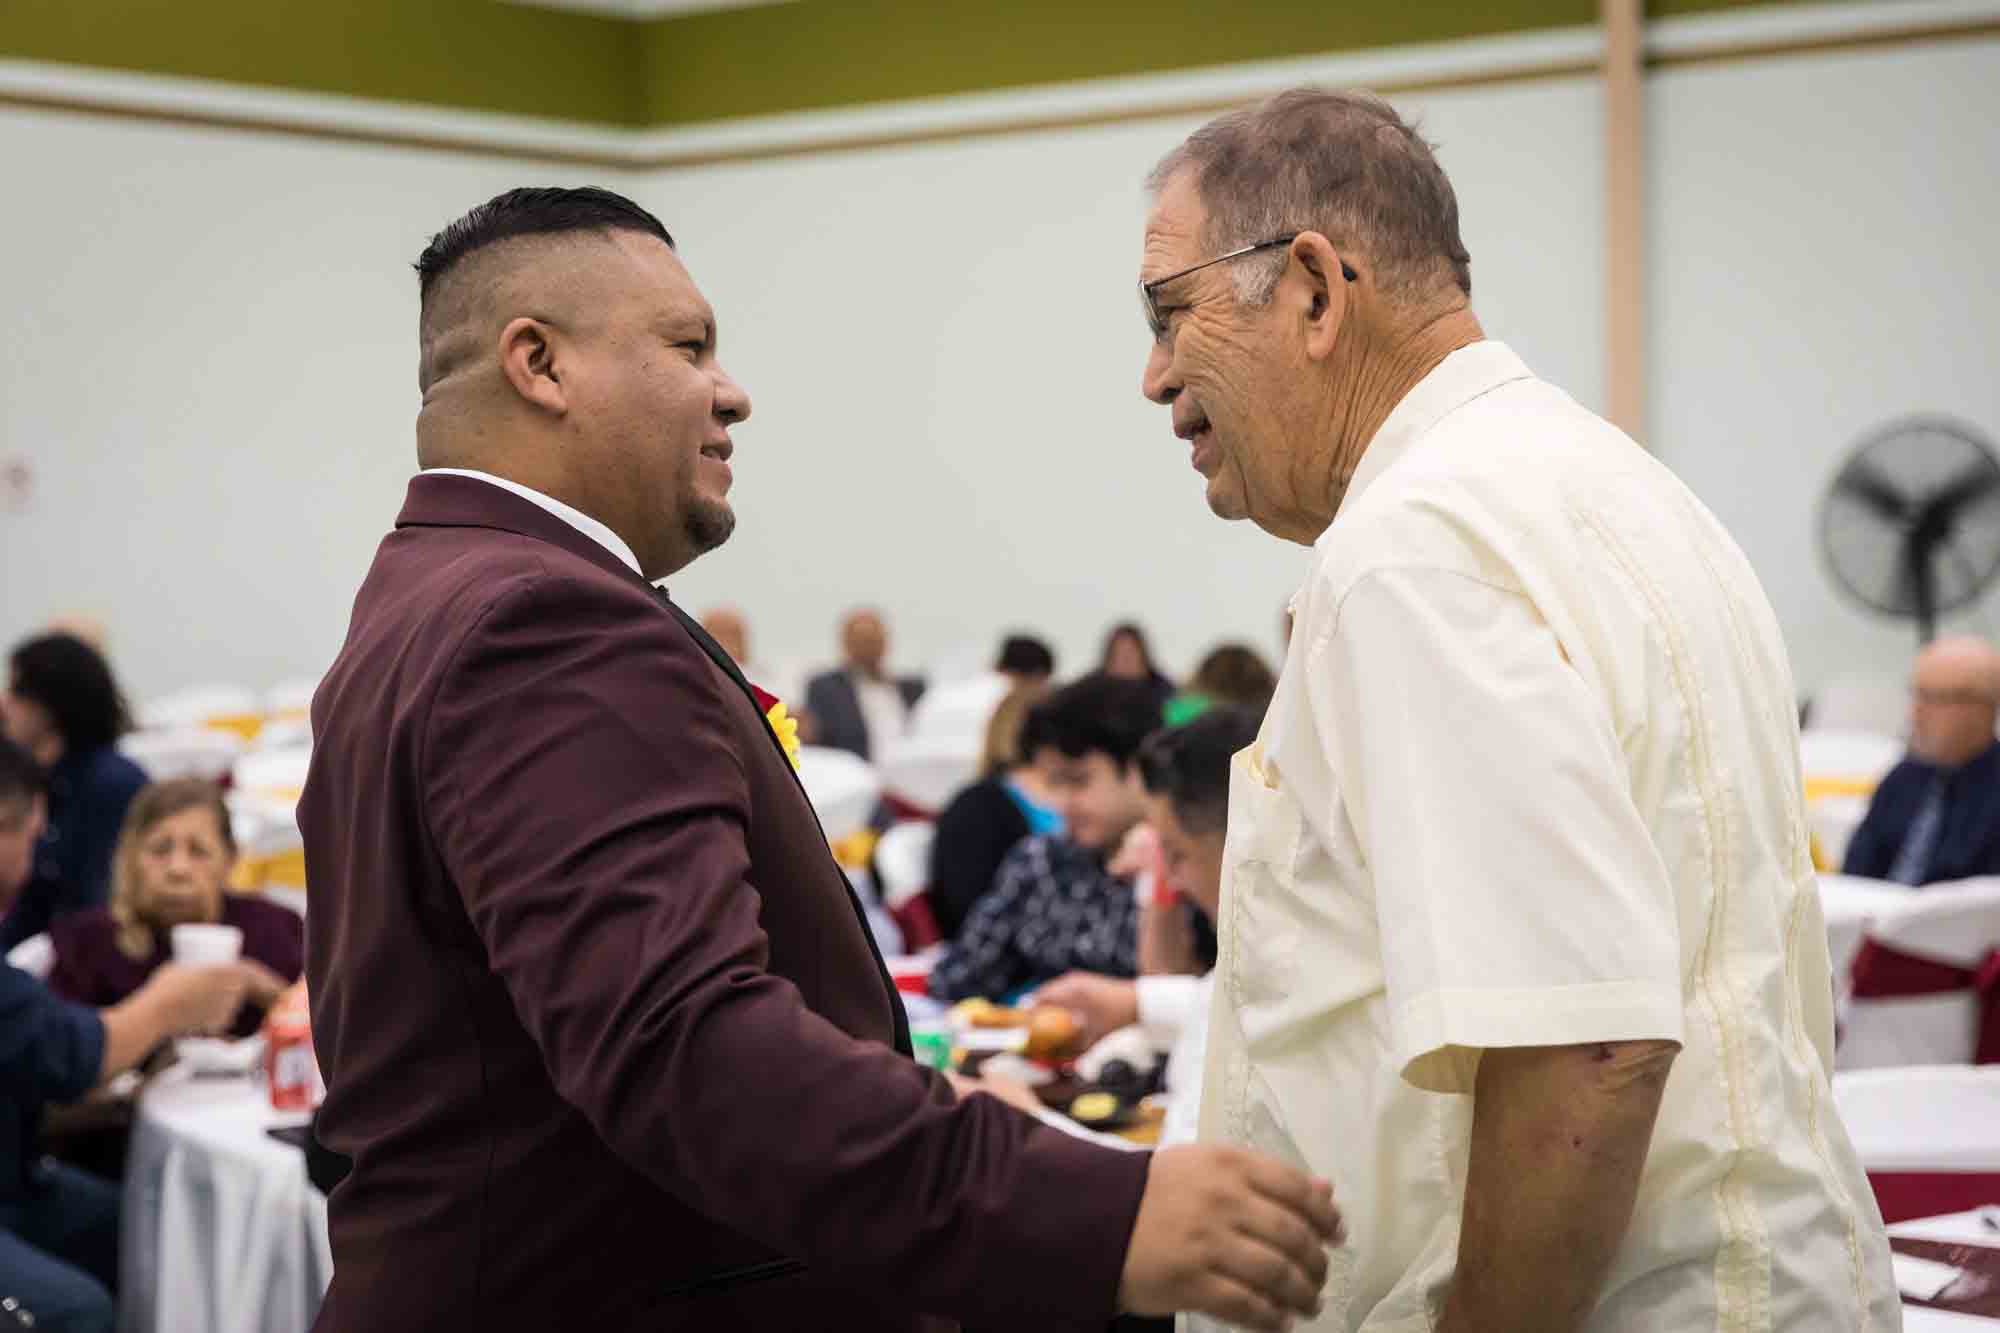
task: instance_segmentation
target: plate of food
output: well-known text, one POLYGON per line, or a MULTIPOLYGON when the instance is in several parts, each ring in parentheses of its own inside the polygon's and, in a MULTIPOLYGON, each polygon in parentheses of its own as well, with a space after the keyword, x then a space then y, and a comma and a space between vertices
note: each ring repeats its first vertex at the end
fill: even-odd
POLYGON ((1113 1132, 1128 1128, 1138 1121, 1138 1106, 1108 1091, 1094 1090, 1077 1095, 1068 1105, 1065 1112, 1074 1120, 1088 1128, 1102 1132, 1113 1132))
POLYGON ((1040 1006, 1030 1009, 1002 1006, 983 999, 964 1001, 952 1009, 951 1018, 960 1047, 970 1053, 1007 1053, 1056 1064, 1067 1062, 1081 1052, 1084 1033, 1083 1019, 1071 1010, 1053 1006, 1040 1006))

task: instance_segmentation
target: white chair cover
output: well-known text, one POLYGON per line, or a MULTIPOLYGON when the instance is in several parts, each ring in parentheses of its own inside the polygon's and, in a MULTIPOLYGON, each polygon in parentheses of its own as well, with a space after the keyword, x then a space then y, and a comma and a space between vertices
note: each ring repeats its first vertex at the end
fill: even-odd
MULTIPOLYGON (((1963 1063, 1974 1059, 1984 1009, 1980 994, 1970 987, 1934 993, 1886 996, 1853 996, 1844 1015, 1836 1062, 1840 1070, 1963 1063)), ((2000 878, 1983 878, 1933 885, 1911 892, 1904 903, 1879 913, 1864 938, 1898 954, 1975 972, 2000 945, 2000 878)))
POLYGON ((849 753, 828 747, 802 746, 799 755, 799 776, 829 841, 837 842, 865 828, 879 800, 883 784, 868 763, 849 753))
POLYGON ((1905 735, 1909 713, 1909 694, 1905 684, 1889 678, 1868 676, 1842 676, 1829 681, 1813 696, 1808 712, 1809 725, 1816 730, 1840 730, 1866 732, 1895 737, 1905 735))
POLYGON ((912 821, 897 824, 883 833, 875 848, 874 857, 882 900, 892 910, 899 910, 928 888, 931 849, 935 838, 935 826, 929 822, 912 821))
POLYGON ((983 749, 985 734, 994 713, 1011 688, 1009 679, 993 671, 968 679, 931 688, 920 699, 912 713, 907 735, 921 738, 950 738, 968 744, 976 757, 983 749))
POLYGON ((934 813, 941 811, 960 790, 976 779, 981 746, 979 742, 960 736, 905 736, 880 747, 877 762, 884 790, 919 810, 934 813))
POLYGON ((1800 739, 1802 769, 1807 780, 1828 780, 1878 783, 1902 758, 1906 749, 1905 743, 1891 735, 1854 731, 1831 730, 1816 727, 1802 733, 1800 739))
POLYGON ((149 780, 157 782, 186 777, 198 777, 219 782, 230 773, 246 747, 244 740, 235 733, 193 726, 135 732, 120 739, 117 749, 145 772, 149 780))
POLYGON ((1851 796, 1824 796, 1810 804, 1808 814, 1810 828, 1828 865, 1837 866, 1844 864, 1848 847, 1870 808, 1871 797, 1851 796))
POLYGON ((260 751, 310 749, 312 744, 312 734, 309 720, 303 717, 286 716, 267 722, 260 731, 253 745, 254 749, 260 751))
POLYGON ((1832 1082, 1834 1100, 1865 1169, 1875 1171, 2000 1171, 2000 1066, 1957 1066, 1909 1067, 1836 1072, 1832 1082))
POLYGON ((228 685, 208 685, 194 687, 152 700, 140 708, 140 720, 147 729, 203 726, 219 720, 263 716, 263 701, 256 692, 244 687, 228 685))
POLYGON ((233 786, 237 792, 245 794, 269 794, 294 803, 305 783, 311 755, 310 748, 289 747, 272 749, 261 749, 244 754, 233 767, 233 786))
POLYGON ((18 943, 7 955, 8 963, 39 981, 46 981, 55 959, 52 937, 45 932, 37 934, 18 943))
POLYGON ((262 711, 269 717, 275 719, 303 718, 308 714, 312 698, 319 684, 319 677, 297 677, 279 683, 266 692, 262 702, 262 711))
POLYGON ((1844 988, 1847 973, 1866 933, 1882 915, 1902 909, 1910 902, 1914 891, 1906 886, 1889 882, 1839 874, 1821 874, 1818 878, 1822 909, 1828 934, 1829 952, 1835 977, 1844 988))

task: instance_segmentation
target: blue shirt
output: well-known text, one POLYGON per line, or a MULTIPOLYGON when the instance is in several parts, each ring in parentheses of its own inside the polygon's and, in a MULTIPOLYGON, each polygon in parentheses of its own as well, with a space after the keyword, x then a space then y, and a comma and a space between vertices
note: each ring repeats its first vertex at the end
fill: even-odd
POLYGON ((105 1037, 103 1022, 95 1011, 57 998, 29 974, 0 961, 0 1203, 18 1201, 34 1187, 40 1170, 34 1143, 45 1104, 76 1101, 95 1085, 102 1066, 105 1037))
POLYGON ((148 781, 142 769, 110 746, 64 756, 49 774, 48 825, 36 850, 34 873, 0 926, 0 953, 47 929, 54 918, 105 904, 108 899, 113 858, 129 804, 148 781))

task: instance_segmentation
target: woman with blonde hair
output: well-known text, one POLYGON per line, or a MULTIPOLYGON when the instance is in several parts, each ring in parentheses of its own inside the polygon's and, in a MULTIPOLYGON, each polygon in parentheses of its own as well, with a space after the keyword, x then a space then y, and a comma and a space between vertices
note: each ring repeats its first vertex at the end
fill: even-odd
POLYGON ((216 786, 201 779, 180 779, 147 786, 130 805, 113 860, 110 905, 62 919, 50 930, 56 958, 47 983, 59 996, 98 1007, 117 1003, 138 990, 172 954, 170 938, 174 925, 223 924, 242 931, 242 958, 260 965, 270 974, 248 996, 231 1030, 238 1037, 256 1033, 264 1011, 303 971, 303 921, 281 906, 224 892, 237 854, 227 809, 216 786))

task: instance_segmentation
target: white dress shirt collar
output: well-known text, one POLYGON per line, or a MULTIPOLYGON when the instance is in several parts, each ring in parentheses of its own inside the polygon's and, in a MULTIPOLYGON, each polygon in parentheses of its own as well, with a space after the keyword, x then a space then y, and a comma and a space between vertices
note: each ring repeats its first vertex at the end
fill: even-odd
POLYGON ((1504 384, 1529 377, 1532 371, 1502 342, 1487 340, 1467 345, 1447 355, 1393 409, 1366 448, 1341 500, 1341 508, 1345 509, 1437 422, 1458 408, 1504 384))
POLYGON ((643 578, 644 574, 636 556, 627 543, 605 524, 565 503, 541 492, 508 479, 481 471, 451 468, 426 469, 422 475, 464 477, 488 483, 517 495, 560 519, 601 546, 643 578))

